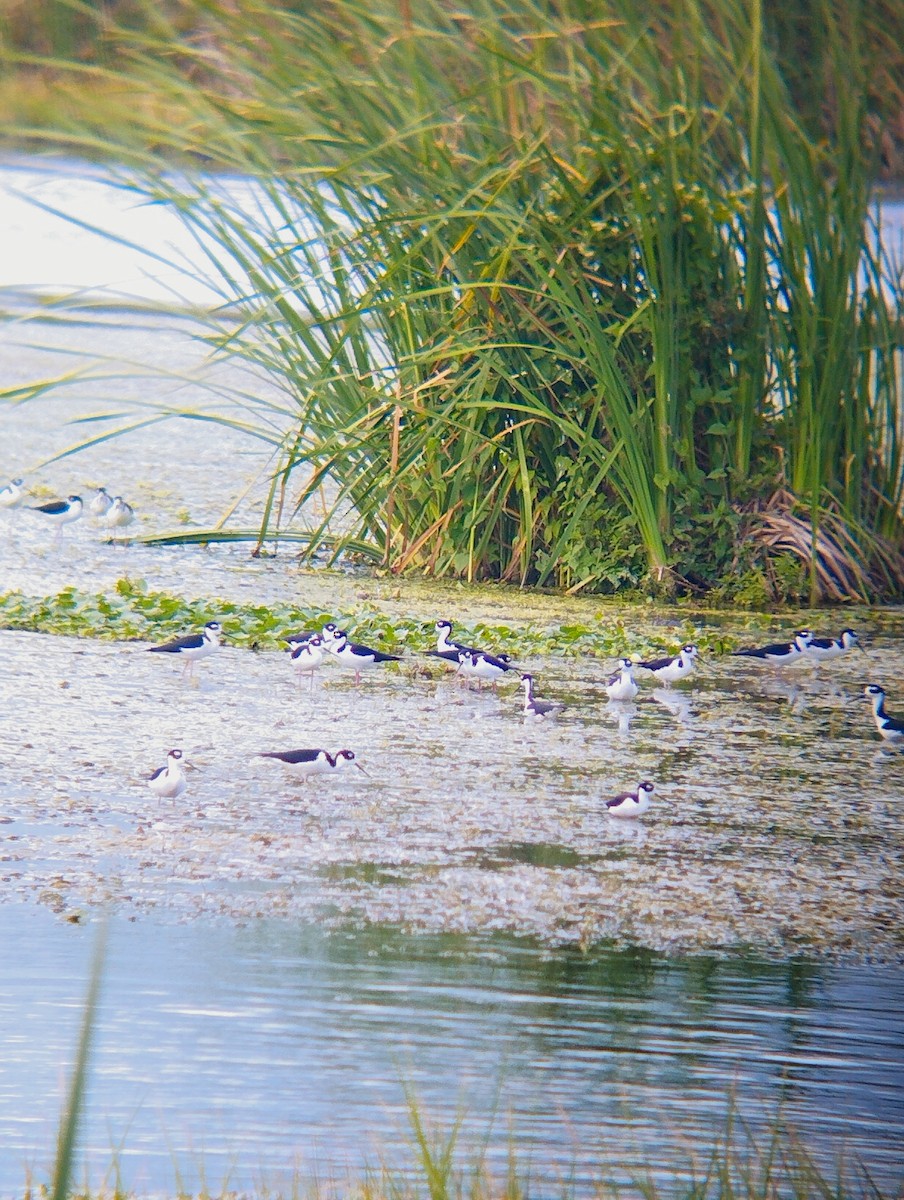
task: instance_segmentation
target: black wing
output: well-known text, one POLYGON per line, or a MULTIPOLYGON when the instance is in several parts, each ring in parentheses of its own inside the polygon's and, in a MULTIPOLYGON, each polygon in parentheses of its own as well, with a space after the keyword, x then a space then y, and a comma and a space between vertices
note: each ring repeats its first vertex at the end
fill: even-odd
POLYGON ((437 650, 424 652, 430 655, 442 658, 448 661, 457 662, 460 654, 468 655, 482 653, 476 649, 453 641, 448 642, 449 649, 441 651, 437 650))
POLYGON ((166 771, 166 767, 160 767, 152 773, 149 777, 149 781, 155 780, 159 777, 166 771))
POLYGON ((509 671, 515 669, 508 660, 508 656, 495 656, 484 652, 481 656, 485 662, 503 671, 509 671))
POLYGON ((674 661, 674 657, 665 657, 659 659, 639 662, 637 666, 653 671, 662 669, 674 661))
POLYGON ((43 512, 49 515, 59 515, 65 512, 69 509, 70 505, 68 501, 53 501, 37 506, 33 506, 33 510, 43 512))
POLYGON ((402 657, 385 653, 361 644, 347 643, 348 647, 356 654, 372 656, 375 662, 400 661, 402 657))
POLYGON ((461 643, 450 641, 449 644, 458 653, 472 654, 481 652, 475 648, 461 643))
POLYGON ((787 653, 792 648, 792 643, 774 643, 761 648, 740 650, 732 652, 732 656, 744 656, 758 658, 764 658, 770 655, 775 655, 787 653))
POLYGON ((290 644, 290 655, 293 660, 299 658, 307 652, 316 652, 320 647, 313 646, 309 640, 304 642, 290 644))
POLYGON ((279 752, 262 752, 257 756, 274 758, 286 763, 291 764, 307 763, 315 761, 323 751, 319 749, 301 749, 279 752))
POLYGON ((617 795, 606 801, 607 808, 611 808, 616 807, 625 801, 631 799, 635 799, 634 793, 627 791, 617 795))
POLYGON ((808 645, 822 649, 828 649, 836 645, 835 640, 830 638, 813 638, 808 645))
POLYGON ((317 631, 304 631, 292 634, 281 639, 290 645, 298 645, 307 643, 317 635, 317 631))
POLYGON ((160 645, 148 648, 149 652, 157 652, 178 653, 185 649, 193 649, 200 648, 204 643, 204 639, 202 635, 195 634, 181 637, 160 645))

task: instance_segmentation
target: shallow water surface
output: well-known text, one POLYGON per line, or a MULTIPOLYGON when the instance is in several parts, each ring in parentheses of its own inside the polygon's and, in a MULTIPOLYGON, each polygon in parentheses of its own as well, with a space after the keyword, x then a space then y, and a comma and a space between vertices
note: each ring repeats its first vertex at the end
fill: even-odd
MULTIPOLYGON (((718 950, 898 961, 902 958, 904 754, 883 752, 859 692, 864 664, 844 658, 828 674, 803 666, 781 678, 730 659, 717 661, 690 684, 666 690, 645 685, 632 705, 606 702, 601 665, 593 660, 542 659, 524 664, 565 707, 551 723, 524 721, 514 687, 472 692, 451 676, 424 677, 417 655, 369 675, 359 688, 335 663, 324 664, 312 690, 296 684, 286 654, 227 648, 198 666, 196 683, 180 679, 179 665, 136 644, 114 644, 0 631, 0 666, 6 722, 14 726, 0 788, 0 852, 4 857, 3 899, 40 901, 62 912, 107 902, 126 912, 165 908, 182 919, 198 914, 243 918, 283 915, 335 924, 369 921, 431 932, 528 934, 553 945, 588 946, 603 941, 675 952, 718 950), (348 766, 331 778, 300 781, 281 763, 256 757, 261 749, 350 748, 367 774, 348 766), (174 801, 158 800, 145 781, 173 745, 182 748, 193 766, 185 795, 174 801), (606 815, 605 798, 647 777, 656 783, 653 808, 642 821, 621 822, 606 815)), ((898 653, 898 640, 877 634, 869 653, 880 660, 898 653)), ((884 672, 889 689, 902 688, 901 666, 884 672)))
MULTIPOLYGON (((571 1179, 581 1195, 599 1178, 622 1183, 646 1168, 665 1186, 673 1165, 689 1170, 725 1128, 730 1093, 738 1114, 761 1136, 779 1112, 830 1174, 840 1151, 859 1158, 889 1194, 902 1178, 900 1143, 904 1113, 904 975, 898 967, 871 971, 750 960, 666 959, 639 953, 549 954, 526 942, 497 938, 411 937, 381 928, 329 934, 293 921, 269 919, 242 926, 205 919, 179 926, 142 916, 134 924, 116 919, 111 930, 84 1134, 84 1168, 96 1186, 116 1157, 122 1186, 151 1196, 175 1187, 275 1188, 359 1172, 365 1164, 409 1167, 412 1161, 406 1091, 435 1129, 448 1133, 461 1117, 460 1164, 469 1163, 486 1137, 486 1162, 503 1176, 511 1150, 538 1194, 558 1194, 558 1184, 571 1179)), ((64 1079, 61 1064, 70 1063, 95 930, 68 925, 39 910, 2 906, 0 936, 7 966, 0 1009, 0 1194, 20 1190, 28 1169, 36 1183, 46 1177, 64 1079)))

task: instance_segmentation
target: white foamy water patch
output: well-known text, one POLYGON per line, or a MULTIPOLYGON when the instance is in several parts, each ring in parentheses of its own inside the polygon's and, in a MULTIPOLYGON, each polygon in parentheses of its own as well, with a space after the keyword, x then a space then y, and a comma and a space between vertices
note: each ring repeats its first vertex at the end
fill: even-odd
POLYGON ((99 166, 78 162, 34 159, 10 161, 0 167, 0 225, 5 231, 4 252, 0 262, 0 288, 46 295, 70 293, 117 302, 187 307, 210 307, 222 303, 223 298, 205 277, 204 251, 172 209, 161 203, 152 203, 135 191, 119 184, 111 172, 99 166))

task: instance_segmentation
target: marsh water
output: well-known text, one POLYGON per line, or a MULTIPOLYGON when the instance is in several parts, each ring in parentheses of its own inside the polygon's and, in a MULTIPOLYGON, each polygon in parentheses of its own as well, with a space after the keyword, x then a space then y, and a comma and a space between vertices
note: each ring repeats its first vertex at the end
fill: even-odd
MULTIPOLYGON (((0 799, 0 1194, 46 1178, 96 936, 106 913, 110 932, 83 1144, 87 1171, 149 1194, 223 1186, 261 1189, 411 1161, 408 1096, 445 1132, 460 1118, 463 1161, 481 1147, 503 1175, 510 1150, 544 1196, 571 1179, 579 1191, 649 1169, 656 1177, 707 1152, 733 1103, 755 1132, 783 1119, 827 1170, 842 1152, 860 1159, 887 1192, 901 1183, 904 1113, 903 756, 881 748, 859 691, 872 678, 904 698, 904 612, 861 612, 807 615, 825 631, 856 622, 867 654, 777 673, 714 654, 691 682, 669 689, 645 684, 635 704, 610 705, 601 686, 611 664, 579 656, 526 660, 545 694, 565 705, 554 722, 524 722, 512 687, 474 693, 414 655, 356 686, 332 665, 300 688, 282 654, 226 648, 189 682, 140 644, 0 631, 3 752, 0 799), (363 768, 305 785, 255 752, 303 745, 353 748, 363 768), (178 744, 193 764, 185 796, 161 802, 146 789, 146 776, 178 744), (656 781, 655 805, 641 823, 607 817, 604 798, 647 777, 656 781)), ((0 409, 0 474, 25 476, 33 495, 68 494, 102 482, 137 505, 139 533, 213 521, 247 488, 238 516, 254 522, 267 463, 258 446, 199 422, 159 423, 76 456, 49 461, 84 435, 84 414, 133 414, 151 386, 157 401, 203 405, 225 388, 233 398, 253 384, 227 363, 209 367, 189 319, 143 309, 32 306, 8 275, 0 349, 6 386, 66 373, 89 357, 91 368, 37 402, 0 409)), ((68 586, 103 592, 125 575, 188 597, 263 603, 291 600, 348 615, 374 611, 541 630, 572 621, 614 624, 667 645, 715 631, 750 641, 791 631, 798 619, 731 615, 375 579, 359 571, 303 572, 289 555, 251 560, 243 548, 182 549, 110 544, 87 519, 67 530, 59 547, 31 513, 0 516, 1 588, 43 597, 68 586)), ((67 264, 65 225, 54 233, 57 264, 67 264)), ((68 194, 64 177, 47 176, 60 204, 68 194)))
MULTIPOLYGON (((460 1162, 473 1162, 484 1140, 488 1163, 503 1176, 510 1152, 533 1181, 533 1194, 560 1195, 569 1180, 582 1193, 601 1180, 624 1184, 650 1169, 662 1185, 667 1158, 690 1174, 717 1130, 727 1129, 729 1103, 760 1137, 780 1112, 829 1170, 835 1154, 860 1152, 876 1180, 890 1190, 900 1174, 903 973, 897 967, 860 971, 798 962, 767 963, 753 959, 667 958, 641 953, 554 953, 509 937, 412 936, 380 928, 331 932, 278 918, 242 923, 198 919, 178 926, 143 915, 112 926, 83 1146, 93 1179, 100 1180, 115 1159, 122 1183, 151 1195, 173 1186, 289 1189, 294 1180, 358 1177, 364 1165, 411 1166, 409 1100, 415 1098, 422 1118, 447 1135, 460 1118, 460 1162)), ((72 1055, 94 929, 67 927, 39 908, 0 907, 0 924, 9 970, 0 997, 3 1062, 0 1101, 0 1192, 13 1195, 28 1169, 44 1178, 54 1137, 62 1064, 72 1055)))

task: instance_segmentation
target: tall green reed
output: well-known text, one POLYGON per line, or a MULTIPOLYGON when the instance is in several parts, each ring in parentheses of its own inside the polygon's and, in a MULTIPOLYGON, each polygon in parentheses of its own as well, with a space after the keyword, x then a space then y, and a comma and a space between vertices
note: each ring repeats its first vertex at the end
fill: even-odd
POLYGON ((60 1120, 52 1179, 49 1191, 50 1200, 67 1200, 72 1191, 72 1181, 77 1153, 79 1124, 82 1118, 87 1084, 91 1045, 95 1031, 107 936, 106 925, 102 925, 97 938, 90 970, 88 988, 84 1005, 74 1065, 66 1101, 60 1120))

